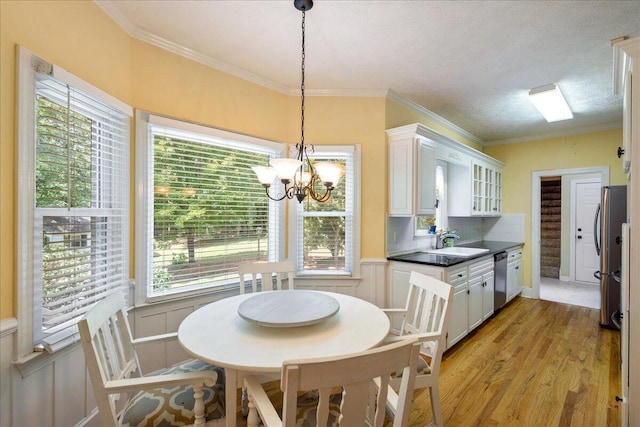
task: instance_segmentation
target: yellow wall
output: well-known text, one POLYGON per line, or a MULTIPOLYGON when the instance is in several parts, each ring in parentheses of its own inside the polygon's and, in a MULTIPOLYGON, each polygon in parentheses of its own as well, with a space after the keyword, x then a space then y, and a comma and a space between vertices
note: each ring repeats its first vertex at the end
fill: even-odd
MULTIPOLYGON (((2 1, 0 3, 1 77, 2 109, 0 159, 0 235, 0 320, 16 316, 15 293, 17 288, 15 269, 16 190, 15 163, 15 46, 20 45, 136 108, 262 138, 294 143, 300 139, 300 99, 296 96, 287 96, 224 73, 131 38, 92 1, 2 1)), ((362 145, 362 257, 380 258, 385 256, 384 229, 385 225, 386 161, 386 142, 384 130, 384 98, 308 97, 305 108, 305 141, 314 144, 354 143, 362 145)), ((135 261, 132 255, 132 273, 135 261)))
POLYGON ((523 254, 523 282, 525 286, 531 286, 531 249, 532 173, 538 171, 609 166, 610 175, 609 180, 611 185, 626 184, 626 177, 622 171, 621 160, 617 158, 616 151, 622 140, 622 129, 564 137, 486 147, 483 151, 488 155, 504 162, 503 177, 503 213, 523 213, 525 217, 525 244, 523 254))

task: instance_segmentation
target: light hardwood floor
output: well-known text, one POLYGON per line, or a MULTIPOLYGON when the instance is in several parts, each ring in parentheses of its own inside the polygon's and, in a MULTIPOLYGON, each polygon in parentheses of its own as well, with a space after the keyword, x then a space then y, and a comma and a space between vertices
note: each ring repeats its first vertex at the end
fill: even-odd
MULTIPOLYGON (((621 410, 615 398, 620 392, 619 332, 599 328, 599 310, 548 301, 528 299, 518 297, 444 355, 440 377, 441 405, 445 427, 488 426, 546 427, 563 426, 619 426, 621 422, 621 410)), ((417 390, 415 394, 409 423, 411 427, 426 426, 432 419, 428 390, 417 390)), ((239 415, 238 426, 246 425, 245 420, 239 415)), ((277 382, 272 387, 277 390, 277 382)))
MULTIPOLYGON (((440 377, 441 404, 445 426, 619 426, 621 422, 621 409, 615 398, 620 392, 619 332, 599 328, 599 310, 540 300, 527 299, 519 297, 444 355, 440 377)), ((418 391, 415 396, 410 426, 424 426, 431 418, 428 391, 418 391)))

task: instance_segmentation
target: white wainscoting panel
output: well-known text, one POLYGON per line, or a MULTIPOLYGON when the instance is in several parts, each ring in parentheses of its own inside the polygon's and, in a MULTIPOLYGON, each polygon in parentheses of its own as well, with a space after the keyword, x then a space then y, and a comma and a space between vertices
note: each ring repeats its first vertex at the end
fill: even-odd
POLYGON ((17 328, 17 319, 11 318, 2 321, 0 324, 0 426, 11 426, 12 404, 12 380, 12 361, 14 350, 14 339, 17 328))

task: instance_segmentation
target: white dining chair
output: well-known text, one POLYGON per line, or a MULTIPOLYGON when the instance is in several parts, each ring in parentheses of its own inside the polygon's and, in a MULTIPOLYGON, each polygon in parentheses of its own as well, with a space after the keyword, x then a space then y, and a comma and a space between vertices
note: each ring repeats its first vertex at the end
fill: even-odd
POLYGON ((245 282, 246 276, 251 276, 251 292, 273 290, 294 289, 294 268, 293 261, 288 261, 270 262, 243 262, 238 265, 238 272, 240 279, 240 293, 245 294, 245 282))
POLYGON ((139 344, 167 342, 176 338, 177 334, 173 333, 133 340, 122 293, 116 292, 95 305, 79 320, 78 327, 89 375, 103 426, 181 426, 187 425, 206 426, 224 425, 224 369, 194 360, 145 376, 142 372, 135 348, 139 344), (127 401, 119 402, 126 395, 127 401))
POLYGON ((298 396, 301 391, 318 391, 318 403, 316 409, 316 426, 328 426, 331 394, 333 390, 342 390, 340 404, 333 407, 331 412, 339 411, 336 425, 348 427, 368 424, 377 427, 384 426, 387 405, 393 405, 394 409, 393 427, 407 426, 409 417, 420 346, 418 340, 405 340, 360 353, 336 357, 287 361, 283 363, 281 378, 281 388, 284 394, 283 401, 282 418, 278 413, 258 379, 254 376, 246 376, 244 381, 249 397, 249 414, 247 420, 247 427, 257 427, 261 422, 265 427, 276 426, 295 426, 298 409, 298 396), (404 372, 397 393, 390 385, 392 372, 404 372))
MULTIPOLYGON (((415 382, 415 389, 429 388, 434 421, 437 426, 442 426, 443 422, 440 404, 438 379, 442 355, 446 347, 446 337, 453 295, 453 287, 447 283, 426 275, 411 271, 409 282, 410 286, 405 309, 383 309, 388 315, 402 314, 403 319, 399 335, 390 335, 385 341, 386 343, 400 341, 407 339, 417 338, 421 344, 421 354, 425 355, 428 359, 420 357, 415 382)), ((391 383, 393 387, 398 387, 402 379, 395 377, 391 383)))

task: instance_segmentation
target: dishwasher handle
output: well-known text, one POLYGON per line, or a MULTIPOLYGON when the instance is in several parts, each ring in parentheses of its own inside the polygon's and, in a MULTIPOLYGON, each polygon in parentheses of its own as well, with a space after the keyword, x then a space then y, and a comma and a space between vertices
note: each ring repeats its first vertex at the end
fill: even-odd
POLYGON ((494 261, 497 262, 505 259, 508 257, 508 253, 505 251, 497 253, 494 256, 494 261))

